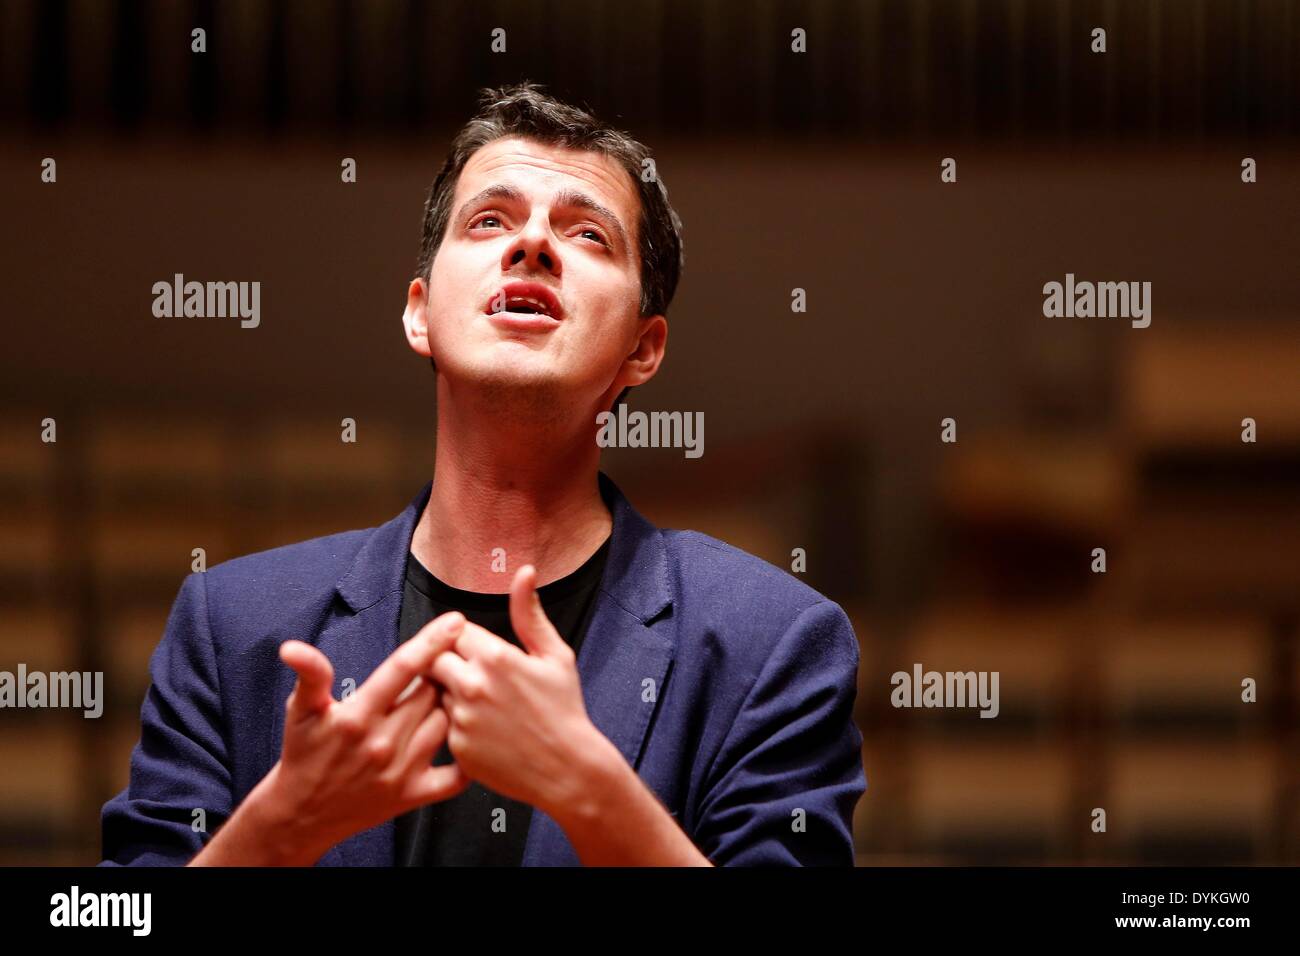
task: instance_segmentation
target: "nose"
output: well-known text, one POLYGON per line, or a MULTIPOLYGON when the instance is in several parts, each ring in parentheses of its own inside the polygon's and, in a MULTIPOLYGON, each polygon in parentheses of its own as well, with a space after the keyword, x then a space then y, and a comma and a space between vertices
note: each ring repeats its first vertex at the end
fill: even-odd
POLYGON ((548 215, 545 210, 539 210, 519 232, 503 253, 502 269, 507 270, 522 264, 529 271, 545 271, 557 277, 561 274, 561 263, 554 237, 550 229, 548 215))

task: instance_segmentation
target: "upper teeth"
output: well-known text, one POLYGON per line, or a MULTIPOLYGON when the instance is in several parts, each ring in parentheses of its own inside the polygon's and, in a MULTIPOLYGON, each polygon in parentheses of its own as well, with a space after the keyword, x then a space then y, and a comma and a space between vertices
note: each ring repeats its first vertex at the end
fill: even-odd
POLYGON ((508 301, 508 305, 526 304, 531 306, 540 312, 549 312, 548 307, 541 301, 535 298, 524 296, 513 296, 508 301))

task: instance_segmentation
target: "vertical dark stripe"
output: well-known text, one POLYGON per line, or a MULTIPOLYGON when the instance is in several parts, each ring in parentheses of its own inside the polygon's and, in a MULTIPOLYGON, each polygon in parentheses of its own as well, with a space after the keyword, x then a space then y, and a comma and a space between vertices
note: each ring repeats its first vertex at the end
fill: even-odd
MULTIPOLYGON (((497 67, 495 62, 501 55, 492 53, 492 29, 505 25, 496 14, 496 9, 470 0, 459 0, 438 7, 439 15, 445 25, 446 34, 442 46, 455 48, 465 76, 469 81, 459 90, 462 113, 458 122, 463 122, 467 111, 472 111, 476 105, 478 88, 489 85, 497 67)), ((519 42, 519 37, 512 43, 507 28, 506 41, 507 57, 519 42)))
POLYGON ((404 73, 404 81, 401 93, 401 114, 404 124, 415 124, 423 122, 425 108, 429 100, 427 91, 428 79, 425 20, 424 16, 428 9, 420 0, 407 0, 401 11, 404 73))
POLYGON ((352 126, 356 118, 358 103, 357 87, 359 72, 357 68, 358 50, 358 16, 354 0, 336 0, 336 9, 338 44, 336 62, 335 115, 339 126, 346 129, 352 126))
POLYGON ((287 13, 285 0, 270 0, 267 8, 267 42, 266 97, 264 103, 264 115, 268 130, 273 133, 279 132, 287 118, 288 88, 288 69, 287 60, 288 44, 287 13))
MULTIPOLYGON (((89 488, 90 464, 87 453, 89 422, 81 402, 75 400, 61 407, 56 417, 62 441, 57 442, 54 469, 55 592, 71 613, 75 634, 75 652, 78 670, 110 674, 103 621, 101 589, 96 580, 94 561, 88 560, 86 530, 96 520, 94 500, 89 488)), ((93 819, 98 795, 111 791, 109 782, 114 776, 106 761, 107 749, 100 745, 98 734, 83 732, 77 735, 77 749, 80 756, 80 801, 86 819, 93 819)), ((101 703, 107 709, 114 690, 110 681, 105 681, 101 703)))
POLYGON ((906 0, 883 0, 879 17, 881 61, 880 78, 880 133, 885 136, 895 136, 906 127, 908 110, 907 98, 909 65, 907 36, 909 25, 909 17, 906 0))
POLYGON ((217 5, 214 0, 195 0, 191 29, 202 28, 206 33, 206 53, 196 53, 192 51, 192 34, 190 41, 190 118, 194 126, 200 129, 210 129, 216 124, 218 101, 218 60, 221 54, 220 45, 221 40, 217 20, 217 5))
MULTIPOLYGON (((664 117, 681 131, 698 131, 701 125, 703 97, 687 92, 697 90, 702 82, 707 82, 704 70, 700 32, 696 21, 699 14, 691 0, 668 0, 663 6, 664 37, 657 48, 662 54, 660 99, 665 104, 671 104, 671 118, 664 117)), ((806 71, 800 71, 804 81, 798 84, 799 102, 805 106, 807 102, 806 71)))
POLYGON ((1071 130, 1070 118, 1072 101, 1071 94, 1071 78, 1075 38, 1073 31, 1072 9, 1070 0, 1058 0, 1056 28, 1056 39, 1057 61, 1054 73, 1056 84, 1057 135, 1069 141, 1071 130))
MULTIPOLYGON (((859 127, 863 111, 864 91, 859 72, 864 53, 860 16, 856 0, 835 0, 832 6, 825 52, 828 60, 824 74, 827 86, 822 101, 828 114, 826 127, 839 135, 854 135, 859 127)), ((743 93, 746 86, 741 76, 732 85, 743 93)), ((733 75, 743 69, 743 62, 728 65, 733 75)), ((738 119, 750 120, 751 113, 737 114, 738 119)))
POLYGON ((1247 0, 1240 0, 1234 7, 1235 32, 1237 40, 1236 47, 1236 60, 1233 80, 1236 93, 1236 129, 1241 136, 1248 136, 1250 132, 1250 106, 1248 94, 1249 70, 1249 60, 1252 53, 1249 42, 1249 19, 1250 11, 1247 0))
POLYGON ((142 121, 148 104, 146 98, 148 69, 147 46, 149 27, 140 2, 136 0, 118 0, 115 10, 114 39, 110 85, 110 103, 115 122, 121 127, 134 128, 142 121))
POLYGON ((1007 125, 1013 136, 1018 137, 1023 134, 1025 73, 1024 69, 1025 55, 1025 29, 1026 15, 1024 7, 1024 0, 1012 0, 1008 12, 1008 27, 1010 39, 1008 45, 1009 66, 1008 77, 1009 101, 1006 105, 1007 125))
POLYGON ((50 0, 38 5, 35 26, 35 53, 32 63, 31 107, 34 118, 39 125, 54 125, 65 119, 68 109, 68 0, 50 0))

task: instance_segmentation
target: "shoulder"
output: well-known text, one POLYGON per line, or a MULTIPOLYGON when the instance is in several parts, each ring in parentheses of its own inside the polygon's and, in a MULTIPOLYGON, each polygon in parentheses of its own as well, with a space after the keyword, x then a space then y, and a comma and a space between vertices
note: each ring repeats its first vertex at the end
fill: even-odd
POLYGON ((826 600, 826 597, 787 571, 721 540, 700 532, 691 530, 660 529, 678 573, 680 584, 693 590, 723 598, 747 595, 760 602, 765 610, 784 608, 795 611, 826 600))
POLYGON ((331 586, 347 571, 362 546, 375 529, 367 528, 336 533, 241 556, 217 564, 207 571, 209 582, 224 581, 246 584, 264 580, 285 584, 309 584, 328 577, 331 586))
POLYGON ((714 537, 692 530, 660 529, 670 557, 671 572, 683 622, 693 629, 704 628, 725 642, 744 645, 744 649, 765 660, 785 638, 797 645, 826 637, 844 653, 856 658, 857 642, 848 619, 840 605, 800 580, 792 573, 714 537))
POLYGON ((322 613, 332 599, 338 582, 353 564, 360 550, 375 528, 342 532, 253 553, 219 563, 200 575, 203 580, 208 616, 213 629, 221 630, 221 625, 257 622, 266 625, 300 622, 322 613))

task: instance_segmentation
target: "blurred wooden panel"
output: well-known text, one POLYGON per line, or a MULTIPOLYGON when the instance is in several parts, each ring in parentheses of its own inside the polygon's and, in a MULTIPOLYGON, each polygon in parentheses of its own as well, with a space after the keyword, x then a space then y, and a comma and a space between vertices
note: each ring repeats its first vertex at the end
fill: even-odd
POLYGON ((397 501, 390 496, 385 500, 363 508, 354 506, 319 507, 311 511, 270 514, 255 528, 243 529, 248 552, 257 552, 334 534, 373 527, 395 517, 407 504, 405 500, 397 501))
POLYGON ((95 866, 98 862, 96 849, 88 846, 73 847, 69 846, 52 849, 41 847, 28 849, 19 847, 7 848, 0 848, 0 866, 17 867, 95 866))
POLYGON ((106 683, 118 694, 129 700, 141 701, 150 679, 148 666, 151 655, 163 636, 170 607, 162 604, 155 606, 137 606, 124 609, 111 617, 106 627, 104 649, 107 656, 106 683))
POLYGON ((107 576, 174 576, 178 581, 192 571, 193 549, 204 548, 208 568, 233 556, 229 542, 230 529, 218 517, 203 514, 181 515, 170 513, 115 513, 97 516, 92 520, 89 539, 90 557, 99 572, 107 576))
POLYGON ((1264 744, 1211 744, 1191 741, 1184 743, 1123 743, 1118 746, 1109 762, 1109 794, 1097 804, 1107 809, 1107 836, 1126 844, 1139 844, 1145 840, 1178 838, 1205 843, 1221 840, 1226 844, 1244 838, 1260 846, 1267 840, 1273 820, 1277 761, 1271 745, 1264 744))
POLYGON ((1127 398, 1126 419, 1134 436, 1146 445, 1179 445, 1240 446, 1241 419, 1252 416, 1257 422, 1260 442, 1300 442, 1300 330, 1296 322, 1256 323, 1236 321, 1209 326, 1194 326, 1147 329, 1131 336, 1131 344, 1122 353, 1122 392, 1127 398))
POLYGON ((1127 551, 1114 549, 1109 561, 1110 573, 1120 578, 1136 600, 1149 605, 1181 607, 1228 605, 1263 613, 1276 604, 1292 604, 1300 589, 1300 500, 1293 505, 1252 507, 1248 500, 1232 505, 1203 503, 1199 508, 1153 509, 1135 516, 1127 551))
POLYGON ((318 485, 335 486, 341 483, 369 483, 388 487, 401 473, 399 464, 404 452, 403 431, 390 423, 362 416, 356 419, 355 442, 342 442, 344 415, 329 417, 323 415, 316 418, 274 423, 258 439, 264 456, 266 477, 273 482, 291 487, 318 485))
POLYGON ((93 486, 141 485, 155 487, 165 482, 182 486, 192 486, 207 493, 227 479, 230 456, 222 427, 200 418, 178 419, 156 418, 122 420, 108 417, 95 429, 91 443, 89 467, 94 479, 93 486))
POLYGON ((57 531, 52 510, 39 509, 20 512, 0 511, 0 573, 24 577, 41 572, 48 574, 55 569, 57 556, 57 531))
POLYGON ((79 811, 84 777, 79 748, 79 724, 68 714, 59 714, 57 720, 42 721, 25 720, 21 723, 9 720, 0 725, 0 766, 6 769, 0 776, 0 821, 25 820, 56 828, 68 825, 79 811))
POLYGON ((1111 436, 1017 433, 975 436, 960 443, 945 460, 946 468, 941 478, 940 495, 957 518, 978 522, 1027 522, 1059 527, 1072 532, 1092 532, 1117 526, 1133 491, 1128 463, 1111 436))
POLYGON ((139 742, 141 730, 138 711, 130 714, 122 714, 111 723, 107 746, 108 751, 106 765, 109 769, 109 787, 114 795, 127 787, 130 781, 130 762, 133 748, 139 742))
POLYGON ((1071 644, 1080 639, 1081 618, 1067 606, 1032 609, 1012 609, 974 603, 937 606, 919 619, 899 652, 896 668, 910 673, 913 661, 921 663, 926 671, 999 671, 999 694, 1002 713, 1055 712, 1066 704, 1069 694, 1071 644))
POLYGON ((911 796, 909 810, 915 836, 931 847, 965 843, 987 845, 1020 832, 1047 847, 1056 842, 1066 825, 1070 794, 1070 767, 1063 747, 1042 744, 1002 745, 959 743, 928 743, 917 747, 911 759, 911 796))
POLYGON ((1250 618, 1193 618, 1126 621, 1098 637, 1096 653, 1104 674, 1102 691, 1105 708, 1113 714, 1141 714, 1167 710, 1181 714, 1200 712, 1208 716, 1243 718, 1255 715, 1246 709, 1257 706, 1241 702, 1241 678, 1254 677, 1258 682, 1272 684, 1267 625, 1263 621, 1250 618))
POLYGON ((10 409, 4 422, 0 424, 0 482, 7 486, 27 486, 35 489, 52 490, 56 460, 60 447, 58 442, 48 443, 42 441, 42 419, 55 416, 57 437, 57 416, 32 410, 23 411, 10 409))
POLYGON ((18 663, 25 663, 29 671, 67 671, 80 669, 77 643, 72 614, 67 610, 37 606, 6 609, 0 622, 0 669, 13 671, 18 663))

